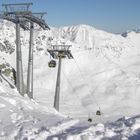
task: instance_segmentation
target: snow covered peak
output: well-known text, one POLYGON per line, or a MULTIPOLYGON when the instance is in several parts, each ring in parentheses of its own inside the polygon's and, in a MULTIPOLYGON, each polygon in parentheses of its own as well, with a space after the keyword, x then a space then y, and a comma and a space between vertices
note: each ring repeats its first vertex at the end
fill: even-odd
MULTIPOLYGON (((64 60, 63 62, 62 69, 64 74, 62 74, 62 102, 65 102, 62 105, 62 111, 67 114, 67 113, 73 116, 79 116, 80 112, 76 112, 79 107, 82 111, 81 112, 84 117, 88 115, 88 113, 96 110, 97 108, 93 94, 95 94, 97 99, 104 107, 104 103, 102 100, 105 96, 109 96, 105 101, 109 104, 102 109, 107 112, 106 108, 110 108, 113 104, 119 102, 123 97, 127 96, 128 100, 125 101, 130 103, 131 101, 129 97, 130 96, 135 93, 129 91, 126 85, 131 85, 133 91, 140 91, 135 89, 136 88, 132 83, 139 83, 139 65, 135 65, 139 63, 139 40, 140 40, 138 35, 132 35, 126 38, 119 35, 108 33, 104 31, 96 29, 94 27, 86 25, 79 25, 75 26, 57 28, 53 28, 49 31, 37 30, 35 28, 34 35, 34 87, 35 97, 40 100, 48 100, 47 105, 51 107, 53 100, 57 69, 52 69, 48 68, 48 63, 51 59, 46 49, 53 44, 67 44, 72 45, 71 50, 75 60, 64 60), (69 105, 73 104, 73 99, 77 98, 79 101, 74 105, 78 107, 70 112, 68 110, 69 106, 64 104, 68 102, 69 105), (113 100, 111 101, 112 96, 114 96, 113 100), (76 67, 78 63, 79 68, 76 67), (78 70, 80 67, 80 72, 78 70), (84 79, 80 77, 84 77, 84 79)), ((0 42, 4 47, 0 47, 1 48, 7 48, 0 52, 1 57, 0 59, 4 59, 7 62, 14 68, 16 67, 15 58, 15 51, 12 51, 12 53, 6 53, 8 48, 14 48, 11 50, 15 50, 15 30, 13 25, 9 27, 6 25, 2 25, 6 28, 1 29, 0 36, 0 42), (5 44, 5 40, 6 38, 9 42, 5 44)), ((24 80, 26 81, 27 71, 28 52, 29 42, 29 31, 23 31, 21 28, 21 41, 23 61, 24 80)), ((114 112, 117 113, 116 109, 114 106, 114 112)), ((119 106, 123 106, 122 104, 119 106)))
MULTIPOLYGON (((34 39, 35 37, 34 46, 35 44, 34 51, 43 53, 42 52, 46 53, 46 48, 50 46, 52 44, 69 44, 81 49, 99 49, 99 47, 107 46, 114 47, 122 46, 122 42, 127 45, 124 46, 130 46, 124 38, 118 35, 113 34, 102 31, 94 28, 94 27, 87 25, 79 25, 75 26, 66 27, 56 28, 51 28, 51 31, 35 30, 34 39)), ((3 48, 7 46, 4 44, 4 40, 6 40, 6 42, 11 43, 12 49, 14 49, 15 45, 15 25, 9 22, 5 21, 2 21, 4 22, 0 24, 1 28, 0 39, 1 43, 3 46, 3 48), (7 42, 7 38, 9 38, 8 40, 7 42)), ((29 32, 27 31, 23 31, 21 28, 21 44, 27 48, 28 44, 29 36, 29 32)))
POLYGON ((91 31, 96 30, 98 30, 93 27, 93 26, 82 24, 78 25, 72 26, 61 27, 61 29, 65 29, 65 31, 72 32, 74 32, 75 30, 75 32, 79 30, 91 31))
MULTIPOLYGON (((12 84, 4 73, 5 69, 0 77, 0 107, 1 111, 0 118, 0 139, 40 139, 44 140, 46 139, 51 140, 52 138, 75 139, 85 139, 80 137, 88 136, 92 139, 105 139, 112 138, 117 139, 126 138, 139 131, 139 124, 140 120, 138 116, 131 119, 123 118, 113 123, 100 124, 109 120, 113 120, 120 117, 138 114, 140 109, 139 103, 140 95, 139 96, 140 88, 139 89, 140 81, 140 34, 132 32, 125 38, 120 35, 111 34, 94 28, 94 27, 86 25, 78 25, 69 27, 53 28, 49 31, 37 30, 34 31, 34 95, 36 102, 32 102, 28 99, 19 96, 17 92, 8 86, 12 84), (74 58, 70 60, 66 59, 62 61, 61 91, 60 108, 60 112, 69 116, 86 120, 90 116, 93 120, 93 122, 99 122, 101 123, 93 126, 93 125, 62 117, 52 109, 54 98, 55 82, 56 84, 57 67, 53 69, 48 67, 48 63, 51 59, 46 49, 53 44, 68 44, 72 45, 71 51, 74 58), (98 117, 95 113, 99 108, 102 115, 98 117)), ((16 64, 15 60, 16 56, 15 49, 15 25, 4 21, 0 26, 0 63, 9 63, 14 69, 16 64)), ((23 31, 21 28, 21 42, 23 62, 23 66, 25 87, 26 87, 27 73, 28 50, 29 46, 29 31, 23 31)))

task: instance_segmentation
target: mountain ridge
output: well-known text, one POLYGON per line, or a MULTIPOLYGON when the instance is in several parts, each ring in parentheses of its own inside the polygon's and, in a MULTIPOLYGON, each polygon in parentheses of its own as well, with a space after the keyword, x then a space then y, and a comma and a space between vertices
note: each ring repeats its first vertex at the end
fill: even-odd
MULTIPOLYGON (((125 97, 127 92, 131 95, 128 90, 127 85, 131 84, 129 80, 132 79, 135 84, 139 79, 139 65, 135 65, 135 63, 139 63, 139 55, 138 57, 139 50, 138 45, 134 44, 133 40, 139 44, 139 35, 131 35, 135 37, 132 38, 130 33, 129 38, 125 38, 119 35, 108 33, 104 31, 98 30, 90 26, 86 25, 78 25, 73 27, 53 28, 49 31, 35 30, 34 39, 34 87, 35 97, 38 100, 48 101, 46 105, 50 106, 52 105, 54 93, 57 69, 57 68, 52 70, 48 67, 48 63, 51 59, 47 51, 47 48, 55 44, 67 44, 72 45, 71 50, 75 60, 64 60, 62 67, 62 103, 67 101, 67 95, 69 99, 68 105, 62 105, 62 112, 67 113, 75 117, 84 115, 84 117, 88 116, 88 113, 93 112, 100 107, 96 105, 96 100, 99 100, 101 106, 104 106, 103 98, 103 97, 107 95, 110 97, 105 101, 107 102, 111 97, 115 97, 111 102, 113 105, 113 101, 117 104, 121 98, 119 99, 116 94, 121 95, 120 97, 125 97), (82 110, 81 113, 76 109, 71 112, 66 111, 71 107, 69 105, 73 103, 72 98, 78 98, 79 101, 74 106, 78 106, 82 110), (108 93, 112 91, 112 95, 108 93), (111 84, 110 81, 115 81, 111 84), (44 100, 41 98, 45 96, 44 100), (116 98, 116 102, 114 100, 116 98)), ((24 80, 26 85, 27 69, 29 38, 29 32, 21 30, 21 44, 22 48, 23 62, 24 80)), ((9 27, 9 23, 3 25, 5 29, 1 29, 0 42, 3 43, 7 38, 11 45, 11 48, 15 48, 15 30, 14 25, 9 27)), ((14 69, 16 68, 15 59, 15 50, 12 54, 8 54, 4 52, 0 52, 1 56, 3 56, 6 62, 10 63, 14 69)), ((103 112, 107 112, 106 107, 103 107, 103 112)), ((132 84, 132 88, 134 91, 136 87, 132 84)), ((109 109, 111 107, 109 103, 108 105, 109 109)), ((137 92, 140 91, 138 87, 137 92)), ((129 102, 131 101, 128 96, 129 102)), ((122 107, 125 104, 121 104, 122 107)), ((117 108, 115 112, 117 113, 117 108)))
MULTIPOLYGON (((83 137, 94 139, 107 139, 111 138, 118 139, 122 139, 135 138, 135 133, 139 138, 139 124, 140 120, 139 113, 140 108, 139 104, 140 96, 139 94, 140 90, 140 46, 140 34, 132 32, 125 38, 120 35, 113 34, 102 31, 86 25, 78 25, 74 27, 54 28, 49 31, 44 31, 40 29, 35 29, 34 34, 34 100, 31 101, 28 97, 21 97, 14 87, 12 90, 10 86, 2 77, 2 76, 9 81, 11 81, 11 73, 9 73, 9 77, 5 75, 7 71, 6 69, 16 68, 15 35, 15 25, 4 21, 2 25, 0 25, 0 60, 2 71, 0 78, 0 125, 0 139, 35 139, 50 140, 59 138, 68 139, 84 139, 83 137), (52 69, 48 67, 48 63, 51 59, 47 50, 52 44, 62 45, 67 44, 72 45, 71 50, 74 59, 70 60, 66 59, 62 61, 61 83, 60 102, 60 114, 53 109, 54 94, 58 65, 58 61, 56 60, 57 65, 56 68, 52 69), (93 119, 93 124, 87 122, 88 118, 93 119), (101 110, 101 116, 96 115, 97 110, 101 110), (132 118, 125 117, 123 116, 129 116, 132 118), (71 119, 72 117, 76 119, 71 119)), ((23 63, 24 81, 26 88, 27 72, 29 40, 29 31, 23 31, 21 28, 21 42, 23 63)))

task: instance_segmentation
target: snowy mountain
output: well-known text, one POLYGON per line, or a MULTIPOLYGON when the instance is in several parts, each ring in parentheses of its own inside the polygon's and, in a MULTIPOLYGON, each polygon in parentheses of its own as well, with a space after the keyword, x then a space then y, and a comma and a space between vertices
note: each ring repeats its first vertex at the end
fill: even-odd
POLYGON ((136 28, 138 29, 129 30, 125 32, 124 31, 121 35, 124 37, 127 37, 128 34, 132 32, 139 33, 140 33, 140 28, 136 28))
MULTIPOLYGON (((133 116, 139 114, 140 106, 139 107, 140 94, 139 96, 140 88, 140 46, 139 48, 140 40, 140 33, 130 32, 125 39, 123 36, 109 33, 99 30, 87 25, 78 25, 78 26, 55 28, 52 27, 50 31, 44 31, 40 29, 35 29, 34 40, 34 97, 35 101, 30 102, 29 100, 21 97, 12 89, 8 88, 8 91, 4 92, 5 88, 2 88, 0 96, 11 103, 16 102, 12 107, 16 114, 10 113, 15 123, 11 127, 15 127, 15 133, 18 132, 17 135, 13 133, 12 137, 17 136, 17 139, 24 139, 21 135, 26 133, 24 130, 29 130, 31 126, 34 126, 40 134, 43 140, 49 135, 51 140, 54 137, 63 137, 63 139, 68 139, 68 135, 76 135, 74 138, 80 139, 81 135, 90 135, 91 139, 95 138, 100 139, 108 139, 113 137, 117 139, 127 138, 139 132, 140 125, 139 124, 139 116, 131 118, 123 118, 113 123, 104 123, 108 121, 112 121, 124 116, 133 116), (60 112, 68 116, 79 119, 82 119, 82 122, 77 120, 72 120, 57 113, 52 109, 54 97, 54 93, 56 80, 57 68, 52 69, 48 67, 48 62, 50 61, 50 57, 46 49, 53 44, 68 44, 73 45, 71 49, 74 59, 72 60, 62 60, 62 67, 61 91, 60 108, 60 112), (49 126, 47 119, 50 120, 53 115, 56 121, 54 124, 50 124, 50 128, 44 128, 42 131, 40 124, 45 124, 49 126), (99 122, 105 124, 97 124, 92 126, 86 122, 88 117, 93 118, 94 123, 99 122), (20 119, 21 124, 24 119, 24 128, 16 127, 20 119), (102 114, 101 117, 94 115, 99 108, 102 114), (36 124, 30 120, 35 121, 39 117, 42 121, 36 124), (55 130, 50 132, 51 126, 55 126, 55 130), (64 127, 58 128, 59 120, 62 127, 64 124, 64 127), (23 110, 16 107, 18 106, 23 106, 23 110), (26 118, 30 118, 26 120, 32 123, 25 123, 26 118), (14 101, 10 100, 12 96, 16 100, 14 101), (44 119, 48 113, 48 118, 44 119), (75 130, 78 133, 74 133, 75 130), (65 125, 65 120, 66 122, 66 128, 65 125), (25 114, 23 113, 25 109, 25 114), (41 115, 36 115, 41 113, 41 115)), ((0 60, 1 64, 9 63, 11 68, 15 68, 15 26, 9 22, 3 21, 0 25, 0 60)), ((22 55, 23 59, 24 81, 26 87, 27 73, 27 69, 29 32, 22 30, 21 35, 22 55)), ((34 135, 35 131, 33 130, 27 132, 28 139, 30 135, 37 139, 41 138, 34 135)), ((4 114, 8 114, 10 104, 4 101, 2 106, 9 106, 6 109, 4 114)), ((3 134, 3 140, 6 135, 11 136, 8 129, 5 131, 9 134, 3 134)), ((12 124, 7 117, 8 124, 12 124)))

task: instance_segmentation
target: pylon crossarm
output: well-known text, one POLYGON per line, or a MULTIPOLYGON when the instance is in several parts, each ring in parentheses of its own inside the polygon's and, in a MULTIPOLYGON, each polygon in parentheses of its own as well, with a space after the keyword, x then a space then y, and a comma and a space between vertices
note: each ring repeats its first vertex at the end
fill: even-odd
POLYGON ((34 16, 40 18, 38 19, 43 19, 43 16, 47 14, 47 12, 35 12, 37 13, 32 13, 34 16))
POLYGON ((68 49, 72 46, 70 45, 53 45, 48 49, 47 50, 51 56, 55 59, 58 59, 59 57, 64 58, 73 59, 73 57, 70 50, 68 49))
POLYGON ((25 14, 31 14, 31 11, 16 11, 12 12, 4 12, 3 14, 7 16, 7 15, 12 16, 21 16, 25 14))
POLYGON ((4 6, 4 11, 2 15, 3 15, 3 19, 10 21, 16 24, 17 23, 19 23, 21 27, 25 30, 29 30, 28 24, 29 20, 28 22, 27 19, 23 18, 22 15, 25 14, 31 14, 31 13, 30 9, 29 9, 32 4, 33 6, 33 3, 14 3, 12 4, 2 4, 3 8, 4 6))
POLYGON ((33 22, 34 22, 40 26, 45 30, 46 29, 50 30, 49 26, 46 24, 44 20, 37 17, 32 14, 24 14, 23 17, 33 22))
POLYGON ((52 45, 50 48, 50 49, 55 50, 69 50, 69 48, 73 45, 52 45))
POLYGON ((17 3, 13 4, 2 4, 2 5, 5 9, 6 13, 16 12, 19 11, 17 12, 21 11, 19 12, 29 11, 30 6, 34 4, 32 3, 17 3))
POLYGON ((18 21, 20 25, 20 27, 24 30, 29 30, 29 25, 27 21, 23 20, 19 20, 15 18, 13 18, 10 16, 3 16, 3 19, 6 20, 13 22, 15 25, 18 21))
MULTIPOLYGON (((6 16, 11 16, 12 19, 18 17, 22 19, 23 18, 27 20, 28 18, 28 22, 33 22, 37 24, 42 28, 45 30, 45 29, 49 29, 47 30, 51 29, 49 27, 42 18, 46 13, 47 12, 32 13, 29 8, 30 8, 31 5, 33 5, 33 3, 17 3, 13 4, 2 4, 2 5, 5 9, 3 15, 6 16)), ((25 28, 22 24, 21 27, 24 27, 22 28, 27 29, 27 25, 25 28)))
POLYGON ((32 3, 13 3, 15 4, 11 3, 13 4, 2 4, 2 6, 17 6, 26 5, 29 6, 34 4, 32 3))

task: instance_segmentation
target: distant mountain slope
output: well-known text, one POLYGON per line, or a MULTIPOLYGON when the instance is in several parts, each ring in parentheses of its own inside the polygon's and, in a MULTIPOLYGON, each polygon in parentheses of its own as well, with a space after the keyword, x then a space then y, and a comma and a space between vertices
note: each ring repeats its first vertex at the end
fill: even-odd
MULTIPOLYGON (((107 119, 112 119, 117 118, 124 115, 132 115, 137 114, 140 108, 139 105, 140 94, 139 96, 140 88, 140 62, 139 33, 137 34, 134 33, 130 34, 125 38, 120 35, 111 34, 104 31, 99 30, 87 25, 80 25, 76 26, 57 28, 53 28, 49 31, 35 30, 34 53, 34 89, 35 99, 40 102, 47 106, 52 107, 54 98, 54 93, 56 80, 57 68, 53 69, 48 68, 48 62, 50 61, 50 57, 47 52, 47 48, 51 46, 51 44, 71 44, 72 46, 71 50, 75 60, 63 60, 62 63, 61 95, 60 106, 60 111, 65 114, 75 117, 79 117, 86 118, 90 115, 96 118, 95 114, 96 110, 101 109, 103 115, 101 120, 104 121, 107 119)), ((15 68, 15 29, 14 25, 8 22, 4 21, 0 26, 1 31, 0 34, 1 49, 0 55, 2 59, 9 63, 15 68), (3 42, 8 42, 6 44, 3 42), (8 47, 5 46, 8 44, 8 47)), ((24 78, 26 84, 27 67, 28 51, 28 46, 29 32, 22 30, 21 37, 21 41, 23 54, 24 78)))
MULTIPOLYGON (((15 68, 15 26, 9 22, 3 21, 0 25, 0 69, 2 73, 0 75, 0 139, 3 140, 23 140, 30 139, 43 140, 62 139, 66 140, 73 139, 97 139, 101 140, 112 139, 140 139, 140 115, 134 116, 135 114, 139 114, 140 106, 139 107, 140 95, 139 96, 140 89, 140 33, 130 32, 125 39, 123 36, 109 33, 99 30, 87 25, 81 25, 69 27, 54 28, 50 31, 35 30, 34 43, 34 100, 30 100, 26 97, 21 97, 16 90, 14 86, 12 71, 12 68, 15 68), (50 61, 50 57, 46 49, 53 44, 71 44, 72 46, 71 50, 75 60, 63 60, 62 63, 60 112, 69 116, 67 117, 58 113, 52 108, 53 104, 57 70, 57 67, 53 69, 48 68, 48 62, 50 61), (107 120, 111 121, 122 116, 133 116, 130 118, 125 117, 113 122, 106 122, 107 120), (101 116, 94 115, 99 108, 101 111, 101 116), (92 119, 94 124, 86 122, 89 117, 92 119), (69 117, 81 118, 83 121, 72 119, 69 117), (96 124, 95 122, 100 122, 96 124)), ((25 87, 26 83, 29 38, 29 32, 21 30, 21 38, 25 87)))

